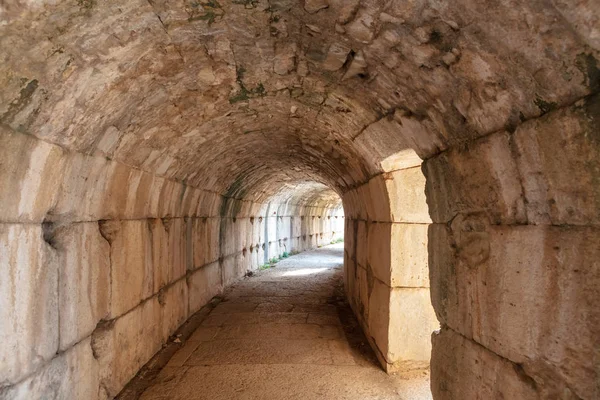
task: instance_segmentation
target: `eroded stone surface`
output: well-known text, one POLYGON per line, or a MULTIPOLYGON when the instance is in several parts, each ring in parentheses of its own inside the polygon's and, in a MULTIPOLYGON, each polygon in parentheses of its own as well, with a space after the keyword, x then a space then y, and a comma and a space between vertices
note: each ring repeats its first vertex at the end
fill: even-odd
MULTIPOLYGON (((148 337, 149 349, 157 348, 177 323, 248 271, 253 271, 273 257, 329 243, 346 227, 346 290, 366 332, 386 364, 390 315, 385 305, 394 285, 425 285, 423 243, 428 243, 434 308, 440 320, 465 337, 484 346, 457 345, 453 357, 444 357, 444 344, 433 348, 434 360, 458 364, 474 353, 490 351, 524 365, 522 373, 539 383, 537 396, 553 396, 566 388, 580 398, 597 398, 597 373, 581 355, 596 348, 597 318, 590 297, 597 295, 594 239, 598 238, 598 101, 599 81, 598 8, 594 1, 510 2, 323 1, 124 1, 118 3, 91 1, 26 2, 10 0, 0 5, 0 221, 5 231, 0 259, 3 304, 2 344, 15 356, 1 362, 0 386, 37 378, 71 348, 51 359, 58 348, 80 340, 100 317, 95 335, 118 326, 123 353, 107 352, 119 369, 113 381, 101 374, 100 396, 112 395, 153 352, 131 349, 141 332, 122 328, 120 318, 157 323, 148 337), (77 263, 77 239, 68 238, 63 256, 51 234, 76 223, 97 224, 110 249, 110 314, 105 321, 101 277, 107 252, 98 235, 77 263), (400 240, 372 223, 428 224, 433 221, 426 242, 398 227, 400 240), (58 340, 60 311, 86 316, 58 340), (543 280, 534 293, 515 272, 521 263, 531 263, 530 278, 543 280), (60 271, 82 271, 77 289, 60 285, 60 271), (85 275, 94 283, 99 270, 97 291, 81 303, 85 275), (348 221, 334 224, 340 195, 348 221), (539 315, 540 325, 530 326, 518 310, 539 315), (428 205, 423 204, 422 177, 416 172, 422 158, 428 205), (516 336, 529 339, 525 344, 513 342, 516 336), (583 339, 569 335, 571 325, 583 339), (523 250, 530 243, 539 253, 523 250), (99 261, 88 257, 98 251, 99 261)), ((439 377, 448 397, 463 398, 462 382, 487 393, 478 382, 478 369, 470 366, 439 377)), ((302 286, 273 302, 285 314, 294 297, 314 306, 324 301, 302 286)), ((502 372, 506 398, 529 395, 518 381, 523 376, 502 372)), ((262 293, 254 287, 243 290, 256 301, 276 293, 279 287, 262 293)), ((494 360, 486 364, 509 371, 494 360)))

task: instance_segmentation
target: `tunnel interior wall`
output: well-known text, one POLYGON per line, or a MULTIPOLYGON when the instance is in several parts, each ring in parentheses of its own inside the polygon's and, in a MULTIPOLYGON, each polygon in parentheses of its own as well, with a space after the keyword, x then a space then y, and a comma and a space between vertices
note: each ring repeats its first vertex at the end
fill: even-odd
POLYGON ((595 399, 600 395, 598 376, 600 337, 597 332, 600 316, 597 300, 600 281, 600 246, 598 226, 600 222, 600 102, 597 94, 524 123, 513 130, 496 132, 460 148, 450 149, 425 161, 423 170, 427 178, 426 193, 433 224, 429 226, 429 260, 432 302, 443 329, 434 335, 431 368, 433 398, 523 398, 595 399))
POLYGON ((421 172, 420 161, 417 157, 416 163, 410 163, 402 168, 384 173, 373 178, 365 184, 345 194, 344 203, 346 210, 345 270, 344 275, 346 292, 352 307, 383 368, 390 372, 428 368, 431 350, 430 334, 440 327, 432 307, 430 297, 427 242, 427 232, 431 221, 425 197, 425 178, 421 172))
POLYGON ((264 264, 264 249, 268 247, 271 258, 328 244, 343 233, 343 218, 338 204, 316 201, 306 204, 262 204, 228 198, 156 176, 105 158, 75 153, 25 134, 3 129, 0 133, 0 263, 0 397, 9 399, 34 398, 94 399, 114 397, 184 321, 235 280, 264 264))
MULTIPOLYGON (((326 242, 325 232, 301 232, 320 228, 318 214, 288 212, 291 235, 267 213, 269 195, 284 182, 317 181, 343 195, 346 212, 346 280, 350 301, 384 367, 418 361, 423 354, 396 354, 393 342, 403 335, 391 332, 389 321, 418 308, 411 303, 397 313, 392 310, 392 293, 423 293, 423 242, 427 245, 431 301, 441 328, 432 341, 431 378, 434 399, 506 398, 599 399, 599 278, 600 154, 598 94, 600 90, 600 15, 596 0, 564 1, 244 1, 34 1, 6 0, 0 6, 0 300, 0 394, 10 398, 58 397, 87 399, 114 393, 177 323, 246 269, 238 263, 264 263, 263 242, 270 255, 289 250, 284 237, 300 248, 326 242), (393 212, 389 173, 399 177, 412 167, 391 156, 410 148, 423 162, 428 207, 404 221, 393 212), (427 237, 414 239, 415 279, 409 267, 400 287, 391 280, 398 240, 375 240, 393 232, 416 231, 427 225, 427 237)), ((270 205, 302 204, 327 210, 332 205, 284 200, 270 205)))

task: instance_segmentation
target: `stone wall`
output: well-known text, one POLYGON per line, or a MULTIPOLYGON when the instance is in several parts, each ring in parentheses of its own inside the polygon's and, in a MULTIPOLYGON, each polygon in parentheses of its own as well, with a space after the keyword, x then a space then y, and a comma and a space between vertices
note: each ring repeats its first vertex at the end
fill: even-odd
MULTIPOLYGON (((598 316, 592 300, 598 296, 599 149, 597 96, 600 91, 600 11, 595 0, 562 1, 260 0, 253 1, 77 0, 32 1, 4 0, 0 6, 0 266, 1 325, 0 330, 0 387, 24 398, 27 387, 59 391, 66 398, 94 398, 84 391, 97 385, 112 394, 135 368, 125 363, 115 376, 107 376, 105 366, 123 363, 111 349, 126 345, 122 358, 140 364, 149 356, 129 338, 144 334, 153 348, 184 314, 168 311, 171 321, 160 316, 187 290, 188 315, 248 268, 284 252, 328 242, 327 219, 336 205, 330 194, 342 195, 346 212, 346 284, 351 301, 384 367, 422 365, 429 342, 422 336, 390 331, 392 317, 404 322, 410 310, 426 310, 426 262, 435 314, 443 327, 433 338, 432 367, 433 394, 436 399, 504 397, 598 398, 598 316), (299 197, 279 196, 281 188, 297 188, 309 181, 322 186, 299 197), (423 161, 428 209, 420 201, 422 181, 413 167, 423 161), (115 267, 107 276, 105 265, 135 265, 131 278, 115 267), (134 282, 130 293, 111 280, 113 275, 134 282), (424 346, 394 346, 399 336, 424 346), (73 367, 82 361, 90 364, 90 376, 73 367), (280 211, 294 203, 305 211, 280 211), (64 326, 65 320, 78 320, 72 331, 64 326)), ((408 326, 435 326, 430 313, 422 321, 408 326)))
POLYGON ((264 263, 266 247, 271 257, 327 244, 341 233, 339 209, 328 203, 269 205, 230 199, 149 174, 105 158, 74 153, 24 134, 5 129, 0 134, 0 204, 0 319, 0 397, 9 399, 56 398, 98 399, 114 397, 184 321, 232 282, 264 263), (271 237, 265 242, 265 224, 271 237), (266 213, 267 207, 276 211, 271 215, 266 213))
POLYGON ((600 99, 595 96, 524 123, 513 131, 500 131, 475 141, 467 147, 451 149, 425 161, 424 170, 427 177, 427 196, 433 223, 429 228, 429 259, 432 302, 443 329, 433 337, 432 370, 432 388, 435 399, 494 398, 594 399, 600 396, 598 381, 600 308, 596 305, 600 283, 600 181, 600 99))
POLYGON ((419 165, 409 164, 402 169, 391 171, 375 177, 365 184, 343 196, 346 211, 345 272, 345 287, 352 306, 383 367, 389 372, 426 368, 429 364, 431 348, 430 334, 440 327, 430 302, 427 242, 427 234, 430 221, 424 192, 425 180, 419 165))

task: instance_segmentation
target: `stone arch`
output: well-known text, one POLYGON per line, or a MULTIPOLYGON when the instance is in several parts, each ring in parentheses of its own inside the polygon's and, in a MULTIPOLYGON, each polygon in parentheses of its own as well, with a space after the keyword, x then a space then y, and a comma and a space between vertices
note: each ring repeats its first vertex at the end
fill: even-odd
MULTIPOLYGON (((56 397, 113 397, 169 334, 194 311, 264 257, 268 203, 277 204, 276 216, 289 216, 291 239, 314 247, 324 228, 310 220, 329 215, 337 206, 334 194, 344 199, 347 265, 369 230, 380 229, 379 223, 413 222, 396 213, 396 189, 418 193, 399 182, 416 170, 415 153, 422 162, 429 219, 427 242, 432 304, 442 329, 432 339, 432 389, 436 399, 490 397, 597 397, 597 328, 598 244, 598 59, 597 8, 592 1, 579 2, 577 8, 563 2, 471 2, 395 1, 130 1, 115 3, 90 1, 25 2, 13 0, 0 5, 0 166, 0 266, 9 273, 0 275, 0 319, 13 322, 0 327, 0 387, 11 395, 26 387, 61 391, 56 397), (73 364, 92 364, 90 375, 78 376, 73 364), (378 221, 359 234, 357 220, 378 221), (148 338, 148 348, 136 346, 140 337, 148 338), (303 189, 293 195, 285 186, 303 189)), ((378 340, 365 324, 385 364, 391 362, 389 332, 378 340)), ((277 227, 275 231, 273 253, 280 251, 277 227)))

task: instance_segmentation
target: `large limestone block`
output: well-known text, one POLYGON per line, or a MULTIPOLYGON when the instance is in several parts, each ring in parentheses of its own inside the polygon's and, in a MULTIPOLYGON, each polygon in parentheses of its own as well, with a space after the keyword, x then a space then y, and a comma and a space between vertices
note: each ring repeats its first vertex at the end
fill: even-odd
POLYGON ((367 207, 368 219, 380 222, 387 222, 391 221, 390 206, 390 195, 388 191, 386 179, 385 179, 384 175, 378 175, 369 180, 367 186, 368 194, 365 192, 365 199, 367 199, 367 207))
POLYGON ((58 267, 55 252, 44 240, 41 226, 32 224, 22 225, 0 224, 0 382, 0 386, 17 382, 34 371, 54 356, 58 349, 59 339, 58 289, 58 267))
POLYGON ((396 364, 396 369, 428 367, 431 355, 431 335, 434 330, 439 329, 439 324, 431 304, 429 288, 396 288, 391 291, 390 300, 389 345, 387 358, 390 363, 396 364))
MULTIPOLYGON (((431 386, 433 397, 437 399, 452 400, 475 399, 539 399, 535 389, 535 383, 522 371, 521 367, 497 355, 483 347, 447 328, 443 328, 440 332, 432 335, 433 350, 431 360, 431 386)), ((568 397, 553 397, 557 398, 570 398, 568 397)))
MULTIPOLYGON (((360 220, 356 222, 356 236, 354 240, 355 249, 356 253, 356 263, 364 268, 366 268, 368 261, 368 256, 370 249, 368 238, 368 235, 371 231, 373 227, 380 224, 373 223, 369 223, 365 221, 360 220)), ((377 230, 376 228, 373 230, 377 230)))
POLYGON ((425 177, 420 167, 417 167, 399 170, 391 172, 385 174, 385 181, 391 216, 390 220, 396 222, 429 223, 431 220, 425 194, 425 177))
POLYGON ((368 234, 362 237, 359 235, 358 243, 362 242, 365 249, 365 260, 359 264, 366 268, 367 263, 377 278, 383 282, 389 285, 391 278, 391 234, 392 224, 388 223, 368 223, 368 234))
POLYGON ((98 364, 93 355, 90 338, 86 338, 65 352, 58 355, 33 375, 15 385, 0 390, 0 397, 5 400, 35 400, 58 399, 77 399, 94 400, 98 399, 99 377, 99 371, 98 364))
POLYGON ((149 226, 147 220, 132 220, 130 221, 106 221, 101 224, 101 229, 105 232, 104 236, 109 238, 111 245, 111 294, 111 314, 113 318, 121 315, 135 307, 144 299, 154 294, 153 278, 154 274, 152 258, 152 243, 149 226), (110 230, 110 234, 105 233, 110 230))
POLYGON ((391 118, 382 118, 368 126, 354 141, 359 145, 358 149, 363 156, 367 159, 377 160, 381 160, 384 171, 388 171, 392 169, 398 169, 393 167, 398 166, 393 163, 384 161, 405 149, 410 147, 402 135, 397 135, 401 127, 398 122, 391 118))
POLYGON ((600 95, 587 100, 584 104, 558 110, 540 118, 525 123, 518 127, 514 135, 518 155, 517 160, 522 179, 526 202, 527 220, 532 224, 573 224, 577 225, 600 224, 600 141, 598 137, 600 130, 600 95))
POLYGON ((100 367, 100 383, 101 389, 100 398, 114 398, 124 386, 151 357, 161 348, 162 340, 162 309, 156 296, 143 303, 126 314, 114 320, 99 327, 92 336, 92 349, 100 367))
MULTIPOLYGON (((77 153, 70 153, 65 159, 65 166, 58 194, 57 203, 52 213, 59 215, 70 216, 76 220, 93 220, 109 218, 109 213, 118 214, 110 205, 111 201, 122 198, 118 196, 114 199, 105 198, 106 190, 110 185, 110 177, 111 165, 118 165, 100 157, 87 156, 77 153)), ((123 188, 127 188, 127 182, 122 180, 118 183, 121 189, 121 193, 126 192, 123 188)))
POLYGON ((38 222, 43 221, 46 214, 56 203, 57 192, 64 166, 64 157, 62 149, 24 134, 14 132, 6 128, 0 127, 0 189, 0 205, 0 222, 15 222, 19 221, 38 222))
MULTIPOLYGON (((359 266, 356 271, 355 293, 356 299, 357 297, 356 303, 358 307, 358 316, 364 321, 369 321, 370 297, 373 290, 374 283, 372 275, 368 271, 368 270, 359 266)), ((379 307, 379 304, 374 306, 379 307)))
MULTIPOLYGON (((376 279, 369 279, 368 284, 369 297, 368 308, 368 317, 367 322, 368 330, 367 334, 372 340, 376 346, 375 351, 377 356, 382 364, 388 363, 389 337, 390 305, 391 288, 376 279)), ((361 278, 361 284, 365 281, 361 278)))
POLYGON ((109 314, 110 294, 110 245, 100 234, 98 223, 77 223, 59 228, 54 234, 58 254, 59 270, 59 299, 60 321, 60 349, 65 350, 85 337, 89 336, 95 328, 99 320, 106 318, 109 314))
POLYGON ((205 264, 211 263, 218 260, 220 255, 220 241, 221 217, 215 217, 213 218, 209 218, 207 222, 207 229, 206 255, 205 264))
POLYGON ((162 221, 168 236, 169 255, 167 268, 168 272, 168 283, 175 281, 185 275, 186 271, 186 237, 187 231, 185 222, 183 218, 164 218, 162 221))
POLYGON ((208 237, 208 218, 192 218, 192 246, 193 258, 192 269, 200 267, 206 264, 207 255, 208 237))
POLYGON ((581 398, 598 397, 596 355, 590 355, 590 349, 600 349, 600 338, 596 333, 600 318, 600 312, 597 306, 597 289, 600 284, 600 248, 598 244, 599 230, 591 228, 525 226, 502 227, 482 225, 480 220, 466 220, 454 222, 452 231, 438 227, 431 229, 435 236, 430 238, 439 250, 435 250, 431 259, 432 301, 439 318, 459 333, 480 343, 495 353, 522 365, 527 373, 537 382, 541 391, 552 397, 568 389, 581 398))
POLYGON ((526 222, 524 200, 517 165, 511 153, 509 133, 496 133, 473 142, 468 148, 463 149, 455 148, 429 159, 424 162, 424 173, 426 177, 426 193, 431 219, 436 222, 448 222, 458 213, 484 212, 493 223, 512 224, 526 222))
POLYGON ((221 292, 223 288, 221 273, 221 270, 218 262, 214 262, 203 267, 192 273, 188 278, 189 311, 190 315, 197 311, 209 301, 213 297, 221 292))
MULTIPOLYGON (((243 219, 223 218, 221 225, 220 244, 222 255, 230 255, 242 250, 243 246, 243 238, 245 225, 243 223, 243 219)), ((271 240, 275 240, 275 234, 271 240)), ((273 233, 275 233, 274 229, 273 233)))
POLYGON ((180 279, 168 287, 161 293, 159 293, 158 298, 161 305, 162 335, 162 340, 166 341, 170 335, 182 325, 186 320, 188 316, 188 286, 185 279, 180 279))
MULTIPOLYGON (((220 263, 222 271, 223 281, 223 285, 227 286, 234 282, 239 276, 237 266, 236 259, 236 255, 231 255, 223 258, 220 263)), ((269 253, 273 257, 277 256, 276 248, 275 251, 269 253)), ((273 242, 273 247, 277 246, 273 242)))
POLYGON ((392 287, 429 287, 428 257, 427 244, 427 234, 428 224, 370 223, 369 227, 368 242, 368 262, 375 276, 384 283, 392 287))
POLYGON ((171 277, 170 270, 170 249, 169 234, 166 229, 162 219, 157 218, 155 219, 150 219, 147 221, 150 232, 149 238, 151 241, 152 261, 153 287, 153 292, 155 293, 169 283, 171 277))

